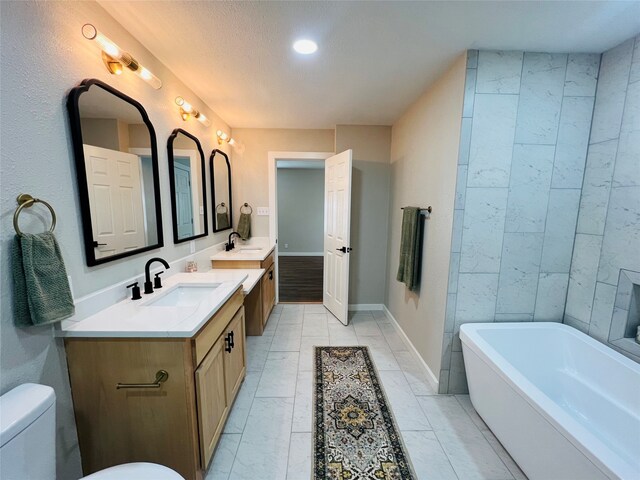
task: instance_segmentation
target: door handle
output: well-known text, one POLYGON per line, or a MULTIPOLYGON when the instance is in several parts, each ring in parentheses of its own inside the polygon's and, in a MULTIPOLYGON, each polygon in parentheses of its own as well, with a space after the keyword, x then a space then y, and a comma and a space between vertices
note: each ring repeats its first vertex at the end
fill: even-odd
POLYGON ((350 253, 353 249, 350 247, 344 247, 344 246, 335 250, 340 251, 343 253, 350 253))
POLYGON ((273 271, 270 271, 269 274, 269 280, 273 280, 273 271))
POLYGON ((155 381, 151 383, 117 383, 116 388, 119 389, 142 388, 161 388, 162 383, 166 382, 169 376, 168 372, 165 370, 159 370, 156 374, 155 381))
POLYGON ((93 245, 95 249, 96 248, 99 246, 105 246, 108 244, 104 243, 98 243, 97 241, 93 241, 93 245))
POLYGON ((230 353, 232 349, 232 341, 230 337, 230 334, 228 334, 225 338, 225 351, 228 353, 230 353))
POLYGON ((234 338, 234 331, 232 331, 229 333, 230 341, 230 345, 232 349, 235 347, 234 338))

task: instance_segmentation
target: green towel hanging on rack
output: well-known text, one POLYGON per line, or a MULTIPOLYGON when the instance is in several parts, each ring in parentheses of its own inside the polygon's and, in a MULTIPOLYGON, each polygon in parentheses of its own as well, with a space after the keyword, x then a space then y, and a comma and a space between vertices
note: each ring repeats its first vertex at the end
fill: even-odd
POLYGON ((405 284, 410 291, 416 291, 419 283, 421 257, 420 252, 422 240, 420 221, 421 209, 416 207, 405 207, 403 211, 400 250, 399 266, 396 279, 405 284))

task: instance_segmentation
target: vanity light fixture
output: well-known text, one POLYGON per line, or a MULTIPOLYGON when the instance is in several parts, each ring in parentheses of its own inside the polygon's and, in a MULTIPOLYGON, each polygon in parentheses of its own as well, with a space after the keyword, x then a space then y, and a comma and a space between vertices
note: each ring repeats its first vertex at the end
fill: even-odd
POLYGON ((220 145, 224 142, 228 143, 232 146, 236 146, 236 141, 224 132, 221 130, 217 130, 216 134, 218 139, 218 144, 220 145))
POLYGON ((118 75, 122 74, 123 66, 126 67, 157 90, 163 86, 161 80, 138 62, 132 55, 118 47, 116 44, 96 29, 93 25, 88 23, 82 26, 82 33, 85 38, 89 40, 94 40, 100 47, 102 51, 102 59, 110 73, 118 75))
POLYGON ((175 102, 180 108, 180 113, 183 120, 186 121, 192 116, 195 118, 207 127, 211 125, 211 121, 202 113, 197 110, 188 102, 183 98, 183 97, 179 96, 175 98, 175 102))

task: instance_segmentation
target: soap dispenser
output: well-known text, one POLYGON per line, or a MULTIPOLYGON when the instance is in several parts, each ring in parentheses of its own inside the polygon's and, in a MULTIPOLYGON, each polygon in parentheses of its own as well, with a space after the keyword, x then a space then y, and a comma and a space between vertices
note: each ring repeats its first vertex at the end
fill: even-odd
POLYGON ((130 285, 129 285, 125 288, 132 288, 132 295, 131 300, 138 300, 142 298, 141 295, 140 287, 138 286, 138 282, 135 282, 130 285))

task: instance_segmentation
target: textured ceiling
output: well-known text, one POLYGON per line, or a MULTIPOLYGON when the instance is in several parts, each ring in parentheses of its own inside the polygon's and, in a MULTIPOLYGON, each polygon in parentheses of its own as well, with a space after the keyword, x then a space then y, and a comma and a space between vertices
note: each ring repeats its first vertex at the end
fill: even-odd
POLYGON ((124 1, 100 0, 100 4, 156 56, 171 69, 232 127, 331 128, 336 124, 391 125, 452 62, 464 49, 473 48, 561 52, 601 52, 640 32, 640 2, 519 2, 317 2, 124 1), (318 54, 306 57, 293 53, 291 43, 299 37, 313 38, 319 45, 318 54))

